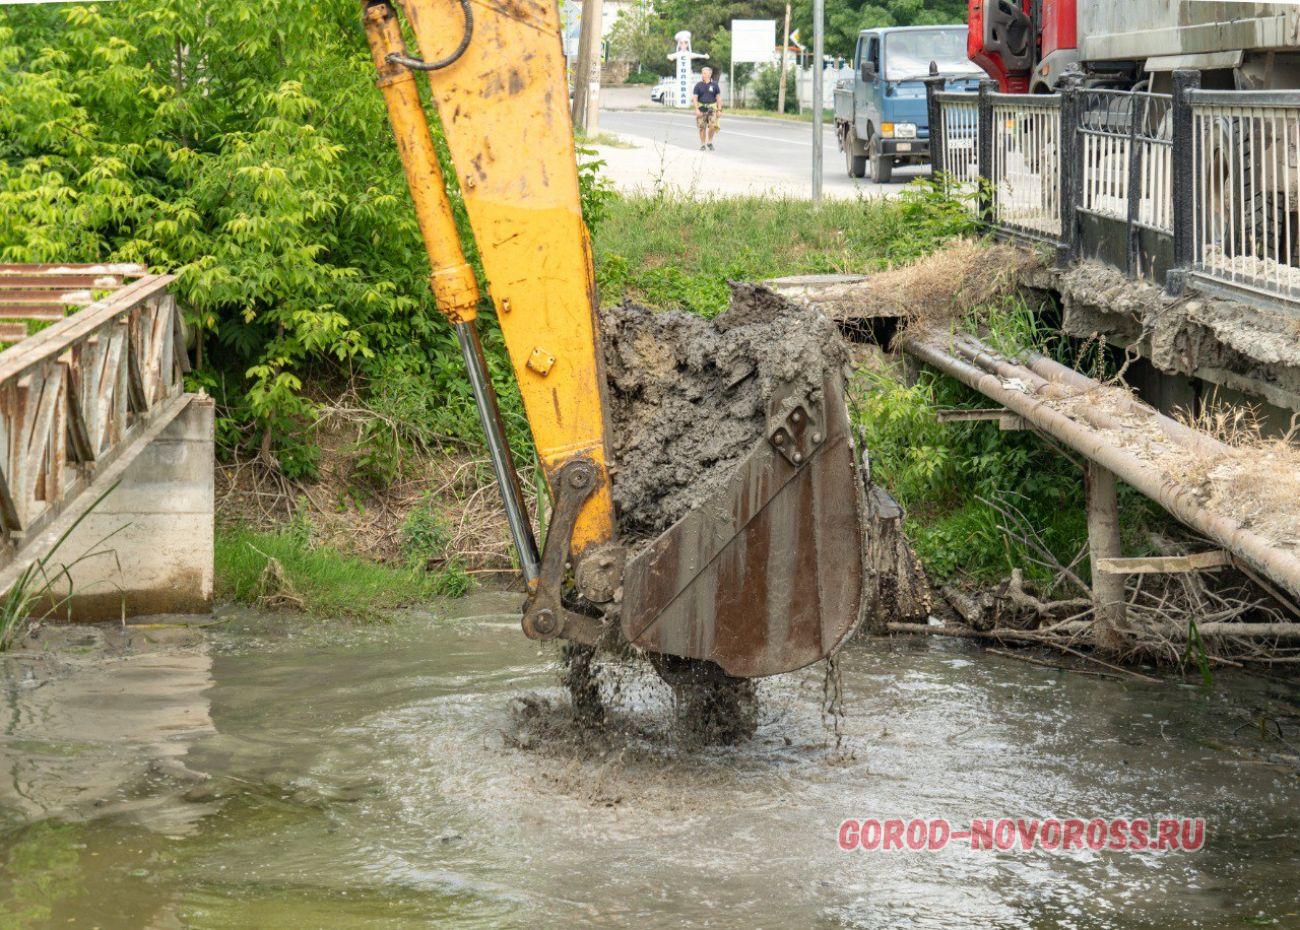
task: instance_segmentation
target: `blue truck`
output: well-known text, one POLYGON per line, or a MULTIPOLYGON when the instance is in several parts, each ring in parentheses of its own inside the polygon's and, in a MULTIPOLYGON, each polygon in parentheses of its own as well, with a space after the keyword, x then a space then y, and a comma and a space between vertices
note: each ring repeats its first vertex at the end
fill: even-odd
POLYGON ((865 29, 859 34, 853 59, 854 77, 839 82, 834 93, 836 132, 850 178, 862 178, 869 167, 872 182, 889 183, 896 165, 929 163, 929 133, 925 79, 933 73, 944 75, 948 91, 976 90, 983 72, 967 59, 967 27, 963 25, 865 29))

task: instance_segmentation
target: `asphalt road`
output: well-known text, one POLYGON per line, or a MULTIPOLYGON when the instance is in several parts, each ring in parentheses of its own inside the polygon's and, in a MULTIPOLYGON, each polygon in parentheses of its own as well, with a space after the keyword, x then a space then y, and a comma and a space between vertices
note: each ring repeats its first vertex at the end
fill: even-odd
MULTIPOLYGON (((783 175, 794 181, 808 183, 811 175, 812 133, 810 123, 729 115, 724 113, 722 127, 715 140, 715 151, 710 155, 729 171, 741 172, 757 169, 765 175, 783 175)), ((692 114, 687 111, 665 109, 661 112, 653 110, 603 110, 600 119, 600 129, 689 150, 698 150, 698 137, 692 114)), ((925 167, 896 168, 894 184, 874 185, 866 178, 858 180, 849 178, 833 131, 829 124, 824 129, 824 187, 827 192, 842 196, 860 193, 869 195, 896 192, 908 181, 927 172, 925 167)))

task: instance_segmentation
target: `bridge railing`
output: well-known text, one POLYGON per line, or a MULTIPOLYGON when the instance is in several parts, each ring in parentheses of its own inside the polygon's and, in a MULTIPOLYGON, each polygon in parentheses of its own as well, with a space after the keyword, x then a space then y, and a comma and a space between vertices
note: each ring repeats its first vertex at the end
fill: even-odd
POLYGON ((1104 90, 1088 90, 1080 93, 1078 135, 1083 169, 1077 208, 1096 215, 1138 224, 1173 235, 1173 183, 1172 96, 1104 90))
POLYGON ((1300 237, 1296 229, 1297 160, 1300 155, 1300 93, 1230 92, 1195 90, 1188 95, 1192 118, 1194 181, 1194 273, 1263 295, 1300 299, 1300 237))
POLYGON ((79 495, 113 468, 115 462, 167 423, 183 402, 183 375, 189 369, 180 310, 168 289, 172 276, 146 274, 141 270, 115 276, 89 266, 9 266, 0 266, 0 316, 12 323, 23 313, 28 321, 35 306, 40 329, 29 335, 12 332, 5 342, 16 342, 0 352, 0 568, 8 564, 79 495))
POLYGON ((973 94, 940 92, 934 96, 940 105, 942 127, 939 133, 944 141, 942 149, 935 153, 935 162, 941 180, 948 194, 969 205, 973 212, 976 208, 976 197, 980 175, 978 158, 979 120, 980 109, 977 97, 973 94))
POLYGON ((951 194, 980 190, 979 216, 985 224, 1003 233, 1055 244, 1066 258, 1089 257, 1178 290, 1191 277, 1202 286, 1245 292, 1300 311, 1300 92, 1201 91, 1197 72, 1175 72, 1173 95, 1093 89, 1068 89, 1057 95, 1001 95, 985 83, 977 95, 941 92, 939 79, 930 85, 932 153, 951 194))
POLYGON ((991 216, 993 224, 1012 230, 1057 241, 1062 233, 1061 144, 1061 97, 993 94, 987 96, 986 106, 991 109, 991 155, 986 176, 991 180, 991 216))

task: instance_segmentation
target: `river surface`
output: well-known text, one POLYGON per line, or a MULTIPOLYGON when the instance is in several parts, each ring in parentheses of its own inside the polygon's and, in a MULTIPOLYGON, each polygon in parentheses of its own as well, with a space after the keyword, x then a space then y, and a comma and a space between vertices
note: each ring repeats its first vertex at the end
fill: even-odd
POLYGON ((841 659, 845 717, 825 715, 823 669, 763 682, 760 732, 752 743, 733 748, 689 749, 678 735, 669 691, 635 669, 615 669, 605 687, 619 690, 610 730, 581 738, 567 721, 551 649, 540 649, 519 634, 513 597, 485 593, 446 608, 363 627, 234 613, 207 627, 49 628, 0 663, 0 927, 6 928, 565 928, 1075 928, 1300 927, 1300 793, 1295 763, 1300 734, 1296 688, 1256 676, 1220 672, 1213 685, 1104 678, 1042 668, 948 640, 873 640, 852 644, 841 659), (840 852, 836 833, 845 817, 947 817, 958 827, 978 817, 1162 817, 1206 817, 1205 848, 1198 852, 976 850, 957 842, 940 851, 840 852))

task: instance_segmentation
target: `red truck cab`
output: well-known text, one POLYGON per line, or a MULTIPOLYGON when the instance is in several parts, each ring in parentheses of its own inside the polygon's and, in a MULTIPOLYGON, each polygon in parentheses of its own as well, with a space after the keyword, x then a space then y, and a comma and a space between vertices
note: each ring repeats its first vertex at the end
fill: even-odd
POLYGON ((1050 92, 1067 65, 1077 60, 1077 0, 968 0, 968 56, 997 81, 1002 93, 1050 92))

